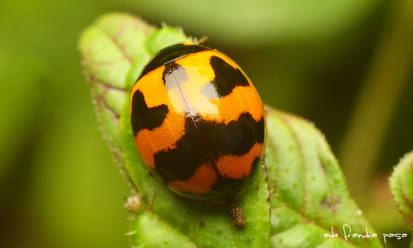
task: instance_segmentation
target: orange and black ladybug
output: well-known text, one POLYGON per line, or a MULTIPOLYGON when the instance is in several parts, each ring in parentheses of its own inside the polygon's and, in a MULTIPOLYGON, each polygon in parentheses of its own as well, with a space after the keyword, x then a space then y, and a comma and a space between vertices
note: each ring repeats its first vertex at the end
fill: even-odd
POLYGON ((224 54, 214 49, 194 44, 178 44, 163 49, 147 64, 132 90, 130 102, 131 123, 137 149, 147 167, 157 179, 166 184, 172 191, 187 197, 218 203, 232 202, 238 199, 245 189, 249 178, 258 165, 259 160, 263 154, 265 134, 265 125, 263 104, 256 90, 249 79, 236 63, 224 54))

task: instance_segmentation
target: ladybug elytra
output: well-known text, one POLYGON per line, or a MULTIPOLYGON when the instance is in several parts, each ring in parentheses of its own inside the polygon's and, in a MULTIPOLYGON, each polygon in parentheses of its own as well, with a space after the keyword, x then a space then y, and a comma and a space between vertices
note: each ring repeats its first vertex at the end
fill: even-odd
POLYGON ((265 125, 263 104, 256 90, 249 79, 236 63, 219 51, 195 44, 178 44, 166 48, 157 53, 144 69, 133 88, 130 101, 130 110, 132 127, 137 149, 144 163, 154 176, 174 192, 187 197, 219 203, 232 202, 238 199, 245 190, 247 183, 253 172, 257 168, 264 149, 265 125))

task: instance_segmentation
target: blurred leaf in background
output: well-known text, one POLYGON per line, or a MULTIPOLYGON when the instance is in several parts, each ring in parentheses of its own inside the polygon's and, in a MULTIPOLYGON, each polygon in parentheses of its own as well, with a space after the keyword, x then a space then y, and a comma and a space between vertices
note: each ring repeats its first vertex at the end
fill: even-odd
MULTIPOLYGON (((0 2, 0 114, 0 247, 127 247, 127 239, 123 235, 127 230, 127 214, 123 207, 123 200, 129 193, 129 189, 112 160, 109 150, 100 137, 87 86, 81 72, 80 61, 76 45, 80 32, 98 16, 106 12, 125 11, 140 16, 154 24, 166 23, 183 27, 187 34, 199 37, 209 36, 207 45, 220 49, 235 59, 244 69, 253 81, 266 103, 280 109, 311 119, 326 135, 335 153, 342 141, 358 94, 374 54, 385 25, 390 18, 389 9, 403 1, 366 0, 306 1, 268 0, 258 1, 173 1, 108 0, 100 1, 5 0, 0 2)), ((413 148, 413 116, 412 109, 413 99, 412 68, 410 67, 409 80, 402 92, 382 148, 374 168, 365 180, 373 182, 367 190, 373 199, 371 207, 361 205, 378 231, 406 231, 404 224, 390 200, 386 178, 400 156, 413 148)), ((347 173, 348 178, 358 171, 347 173)))

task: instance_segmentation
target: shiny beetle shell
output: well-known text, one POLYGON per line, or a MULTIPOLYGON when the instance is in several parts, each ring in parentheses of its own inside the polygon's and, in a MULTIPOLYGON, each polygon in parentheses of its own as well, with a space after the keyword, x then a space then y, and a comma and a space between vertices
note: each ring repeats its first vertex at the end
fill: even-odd
POLYGON ((130 102, 131 123, 137 149, 144 163, 156 178, 165 184, 173 191, 186 197, 215 202, 232 202, 238 199, 245 190, 248 180, 254 172, 263 153, 265 134, 265 125, 263 104, 256 90, 248 78, 238 65, 223 53, 203 46, 191 44, 178 44, 163 49, 147 64, 132 90, 130 102))

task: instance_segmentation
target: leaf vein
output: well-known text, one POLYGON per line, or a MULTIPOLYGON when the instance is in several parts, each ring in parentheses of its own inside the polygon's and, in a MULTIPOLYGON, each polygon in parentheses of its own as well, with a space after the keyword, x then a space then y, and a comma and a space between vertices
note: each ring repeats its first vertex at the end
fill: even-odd
POLYGON ((299 155, 299 159, 300 159, 304 176, 302 186, 304 192, 304 196, 302 205, 302 209, 301 211, 303 215, 306 215, 306 204, 308 196, 307 187, 307 181, 306 179, 307 175, 307 171, 306 164, 304 160, 304 156, 302 150, 302 145, 300 141, 297 136, 297 134, 290 123, 289 122, 288 118, 283 115, 281 115, 281 119, 282 119, 289 129, 291 133, 296 144, 299 155))
MULTIPOLYGON (((314 220, 310 219, 301 212, 293 208, 286 203, 284 202, 280 202, 284 205, 274 208, 276 209, 284 207, 289 209, 298 214, 303 219, 303 223, 306 223, 311 224, 317 226, 327 232, 330 232, 330 230, 326 227, 320 223, 314 220)), ((354 243, 350 241, 345 239, 340 235, 338 235, 339 239, 353 245, 355 245, 354 243)), ((287 229, 285 230, 288 230, 296 226, 295 224, 294 226, 290 227, 287 229)))
MULTIPOLYGON (((123 46, 119 43, 118 38, 118 36, 113 37, 105 30, 101 28, 98 29, 102 31, 102 33, 103 33, 109 38, 121 53, 125 59, 126 59, 129 64, 131 64, 133 60, 126 52, 123 46)), ((119 30, 118 31, 119 33, 119 30)))

